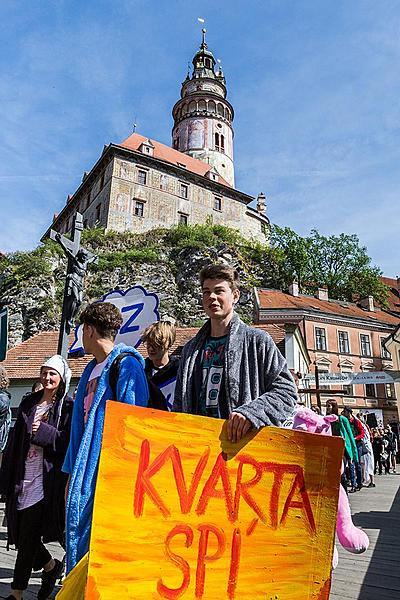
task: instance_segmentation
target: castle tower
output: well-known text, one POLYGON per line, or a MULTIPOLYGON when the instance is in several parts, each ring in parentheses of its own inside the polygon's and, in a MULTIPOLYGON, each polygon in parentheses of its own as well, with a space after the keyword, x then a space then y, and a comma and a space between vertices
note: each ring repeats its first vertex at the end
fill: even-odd
POLYGON ((212 165, 229 184, 234 188, 233 139, 234 134, 232 126, 234 115, 233 108, 226 98, 227 93, 224 75, 220 66, 215 71, 216 61, 205 40, 206 29, 203 29, 203 39, 199 50, 193 58, 193 71, 191 77, 189 71, 181 89, 181 98, 175 105, 172 112, 174 120, 174 126, 172 132, 172 140, 173 148, 212 165))

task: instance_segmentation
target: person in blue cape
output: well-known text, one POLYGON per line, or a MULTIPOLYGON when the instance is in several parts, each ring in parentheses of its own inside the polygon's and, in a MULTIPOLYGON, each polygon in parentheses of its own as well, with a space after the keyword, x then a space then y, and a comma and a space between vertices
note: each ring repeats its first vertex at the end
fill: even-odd
POLYGON ((113 345, 123 320, 120 312, 115 305, 105 302, 97 302, 87 306, 81 314, 80 322, 83 326, 83 345, 86 353, 95 357, 86 367, 78 384, 73 413, 70 443, 62 470, 69 474, 68 492, 66 506, 66 569, 69 573, 89 549, 94 497, 102 438, 106 400, 114 400, 144 407, 148 405, 148 387, 144 369, 144 360, 137 350, 124 344, 113 345), (122 359, 119 366, 115 398, 110 385, 109 377, 111 365, 118 355, 126 352, 130 353, 122 359))

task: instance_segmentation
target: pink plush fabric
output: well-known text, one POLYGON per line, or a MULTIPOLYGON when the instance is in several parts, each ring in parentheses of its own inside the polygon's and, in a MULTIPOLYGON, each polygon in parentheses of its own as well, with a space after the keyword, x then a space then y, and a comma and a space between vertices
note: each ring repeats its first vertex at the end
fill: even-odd
MULTIPOLYGON (((354 553, 362 553, 369 547, 369 539, 365 532, 355 526, 352 521, 351 512, 349 502, 344 488, 340 484, 339 489, 338 511, 337 514, 336 531, 340 544, 348 551, 354 553)), ((310 409, 301 407, 297 410, 294 418, 293 429, 300 430, 311 433, 326 435, 331 435, 331 423, 339 418, 335 415, 320 416, 310 409)), ((337 567, 338 558, 337 551, 335 547, 333 559, 333 567, 337 567)))

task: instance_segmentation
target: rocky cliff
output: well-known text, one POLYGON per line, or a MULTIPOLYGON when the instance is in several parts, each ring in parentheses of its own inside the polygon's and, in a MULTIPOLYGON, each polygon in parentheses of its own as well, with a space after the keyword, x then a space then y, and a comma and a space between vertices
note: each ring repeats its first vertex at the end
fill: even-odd
MULTIPOLYGON (((197 225, 154 230, 143 234, 119 234, 96 229, 83 232, 82 244, 98 255, 98 264, 90 266, 85 282, 84 303, 96 300, 109 291, 118 288, 124 290, 141 283, 147 290, 158 293, 160 301, 160 314, 174 317, 179 325, 187 326, 200 324, 204 318, 198 284, 198 271, 209 262, 224 261, 238 269, 242 282, 241 297, 237 310, 246 321, 250 321, 252 316, 252 286, 272 286, 272 271, 267 247, 240 237, 236 231, 223 226, 197 225)), ((58 328, 59 324, 65 277, 66 259, 60 247, 50 240, 31 252, 10 254, 0 259, 0 307, 9 306, 9 345, 13 346, 41 331, 58 328)))

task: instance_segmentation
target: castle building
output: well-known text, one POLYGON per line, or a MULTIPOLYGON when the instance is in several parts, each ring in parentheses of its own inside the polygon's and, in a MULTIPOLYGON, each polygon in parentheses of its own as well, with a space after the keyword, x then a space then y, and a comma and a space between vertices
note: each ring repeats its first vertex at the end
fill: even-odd
POLYGON ((206 42, 204 29, 200 50, 193 57, 193 69, 182 84, 181 97, 173 108, 172 148, 135 132, 119 144, 111 143, 105 146, 99 159, 89 172, 85 172, 80 185, 73 195, 68 196, 66 204, 41 239, 48 237, 51 228, 61 233, 70 232, 77 211, 83 214, 84 228, 103 227, 107 230, 141 232, 157 227, 168 227, 179 224, 221 224, 237 229, 243 236, 265 242, 269 227, 269 220, 265 213, 265 195, 259 194, 256 209, 249 205, 255 198, 234 188, 233 127, 234 110, 226 98, 227 94, 225 78, 206 42))

